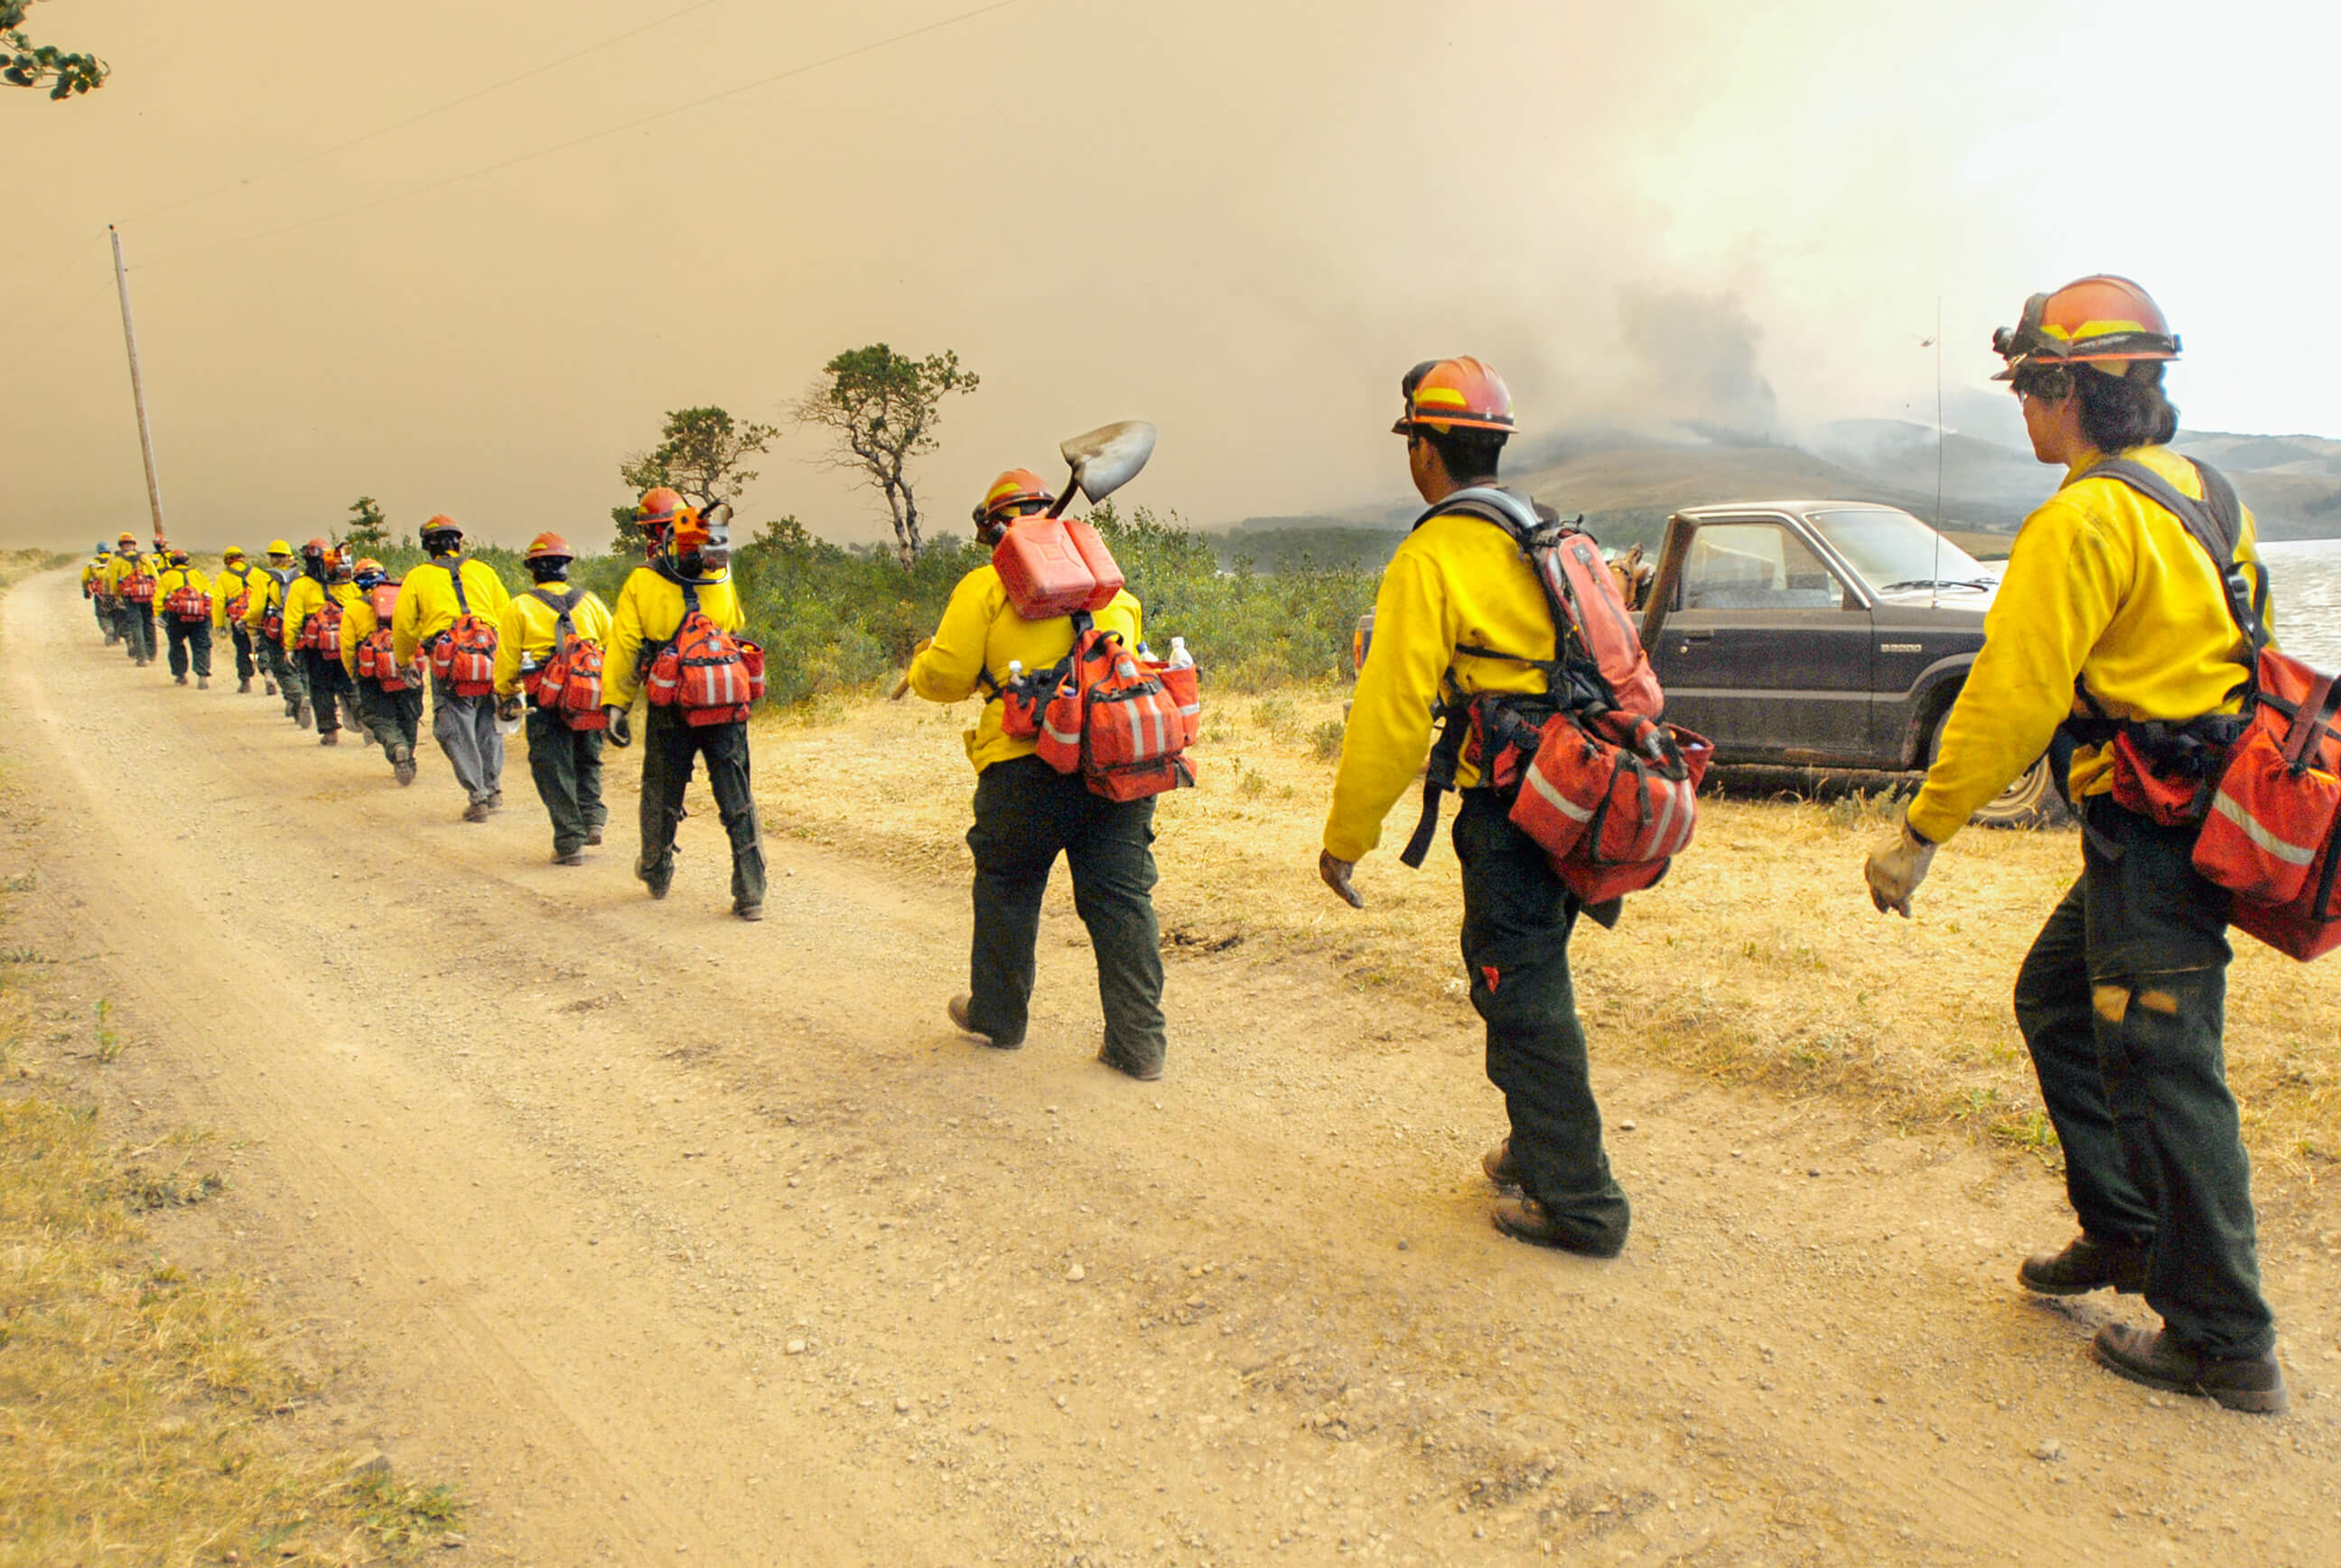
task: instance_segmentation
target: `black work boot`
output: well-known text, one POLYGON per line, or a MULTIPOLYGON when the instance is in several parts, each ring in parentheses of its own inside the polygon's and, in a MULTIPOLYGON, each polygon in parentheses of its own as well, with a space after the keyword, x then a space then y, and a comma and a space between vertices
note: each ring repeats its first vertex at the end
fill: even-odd
POLYGON ((661 867, 649 867, 638 860, 635 874, 645 884, 653 900, 663 900, 671 888, 673 872, 672 862, 661 867))
POLYGON ((1624 1235, 1591 1232, 1552 1213, 1537 1199, 1522 1197, 1499 1199, 1491 1216, 1494 1226, 1505 1234, 1529 1243, 1595 1258, 1614 1258, 1623 1250, 1624 1235))
POLYGON ((2059 1253, 2030 1256, 2019 1266, 2019 1283, 2037 1293, 2056 1295, 2081 1294, 2109 1287, 2121 1293, 2141 1293, 2146 1281, 2147 1243, 2136 1240, 2094 1238, 2084 1233, 2059 1253))
POLYGON ((961 994, 951 997, 947 1004, 947 1014, 951 1023, 963 1033, 989 1046, 1004 1050, 1018 1049, 1023 1044, 1021 1039, 1001 1040, 975 1028, 971 1022, 971 995, 961 994))
POLYGON ((2252 1413, 2278 1414, 2288 1407, 2288 1394, 2275 1352, 2250 1358, 2216 1358, 2177 1343, 2167 1331, 2154 1331, 2115 1323, 2101 1329, 2092 1343, 2092 1354, 2100 1365, 2124 1378, 2165 1392, 2209 1398, 2224 1408, 2252 1413))
POLYGON ((1159 1058, 1145 1060, 1131 1057, 1115 1051, 1109 1045, 1101 1045, 1097 1060, 1130 1078, 1141 1082, 1153 1082, 1161 1079, 1164 1072, 1164 1061, 1159 1058))
POLYGON ((1511 1158, 1509 1136, 1483 1154, 1482 1169, 1490 1183, 1500 1190, 1517 1191, 1520 1183, 1519 1170, 1511 1158))

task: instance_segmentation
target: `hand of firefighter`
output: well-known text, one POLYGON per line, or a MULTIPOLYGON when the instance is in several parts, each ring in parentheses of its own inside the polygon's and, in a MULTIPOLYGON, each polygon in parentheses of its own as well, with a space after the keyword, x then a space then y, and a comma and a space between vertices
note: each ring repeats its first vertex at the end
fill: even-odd
POLYGON ((1912 895, 1926 877, 1938 846, 1912 830, 1905 818, 1894 840, 1872 852, 1864 872, 1875 906, 1880 913, 1893 912, 1909 918, 1912 895))
POLYGON ((1362 909, 1365 903, 1351 883, 1356 863, 1340 859, 1328 851, 1321 851, 1319 864, 1320 877, 1332 892, 1352 908, 1362 909))
MULTIPOLYGON (((890 693, 890 701, 900 701, 911 691, 911 677, 907 670, 890 693)), ((911 656, 913 660, 927 651, 932 644, 932 637, 926 637, 919 640, 913 648, 911 656)))
POLYGON ((610 744, 621 749, 628 747, 633 740, 630 720, 626 710, 613 704, 605 704, 604 711, 608 717, 607 733, 610 744))
POLYGON ((498 700, 496 711, 499 719, 508 723, 522 718, 522 698, 516 694, 504 696, 498 700))

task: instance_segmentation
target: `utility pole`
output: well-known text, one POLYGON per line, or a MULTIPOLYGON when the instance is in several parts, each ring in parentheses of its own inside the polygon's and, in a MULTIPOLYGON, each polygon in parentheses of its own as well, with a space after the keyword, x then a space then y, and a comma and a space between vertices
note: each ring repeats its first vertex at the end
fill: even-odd
POLYGON ((113 225, 108 227, 118 291, 154 539, 160 540, 167 537, 141 368, 120 238, 113 225))

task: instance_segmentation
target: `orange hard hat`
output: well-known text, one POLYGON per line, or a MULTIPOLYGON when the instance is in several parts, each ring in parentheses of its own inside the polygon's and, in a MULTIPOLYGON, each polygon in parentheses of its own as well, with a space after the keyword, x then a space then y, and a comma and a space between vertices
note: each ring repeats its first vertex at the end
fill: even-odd
POLYGON ((567 542, 558 534, 548 531, 536 535, 525 549, 523 558, 531 561, 555 556, 563 559, 574 559, 574 552, 567 542))
POLYGON ((649 490, 642 496, 637 512, 638 522, 666 524, 673 521, 678 511, 684 509, 683 497, 672 488, 662 485, 649 490))
POLYGON ((303 555, 315 555, 322 556, 329 552, 333 547, 328 540, 321 536, 312 538, 304 544, 302 551, 303 555))
POLYGON ((174 549, 168 552, 168 559, 174 566, 185 566, 190 561, 189 553, 183 549, 174 549))
POLYGON ((973 510, 973 520, 981 528, 1030 507, 1050 505, 1056 500, 1038 474, 1023 467, 1002 472, 988 489, 982 501, 973 510))
POLYGON ((460 534, 463 530, 453 519, 444 514, 433 514, 420 529, 420 534, 424 537, 439 533, 454 533, 460 534))
POLYGON ((2113 275, 2096 275, 2074 281, 2049 294, 2035 294, 2027 301, 2018 326, 1996 330, 1992 347, 2008 363, 1995 380, 2011 380, 2027 363, 2097 365, 2111 375, 2122 375, 2130 365, 2177 359, 2181 342, 2153 299, 2136 282, 2113 275))
POLYGON ((1410 435, 1420 429, 1444 434, 1459 427, 1509 433, 1515 428, 1511 397, 1502 379, 1490 368, 1472 356, 1460 356, 1421 362, 1401 379, 1406 410, 1392 427, 1393 433, 1410 435))
POLYGON ((361 557, 355 561, 354 570, 355 574, 362 574, 368 573, 383 574, 384 569, 379 561, 370 557, 361 557))

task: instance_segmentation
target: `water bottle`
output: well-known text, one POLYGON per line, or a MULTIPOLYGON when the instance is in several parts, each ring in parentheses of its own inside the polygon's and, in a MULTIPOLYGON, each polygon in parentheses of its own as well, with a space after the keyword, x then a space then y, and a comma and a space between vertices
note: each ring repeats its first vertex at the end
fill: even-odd
POLYGON ((1008 684, 1015 684, 1021 677, 1023 667, 1020 660, 1011 659, 1009 666, 1008 684))
POLYGON ((1196 661, 1188 650, 1183 636, 1174 636, 1171 641, 1171 653, 1167 667, 1174 669, 1190 668, 1194 666, 1196 661))
POLYGON ((1142 640, 1139 643, 1137 650, 1139 660, 1143 664, 1150 664, 1155 663, 1150 645, 1142 640))

